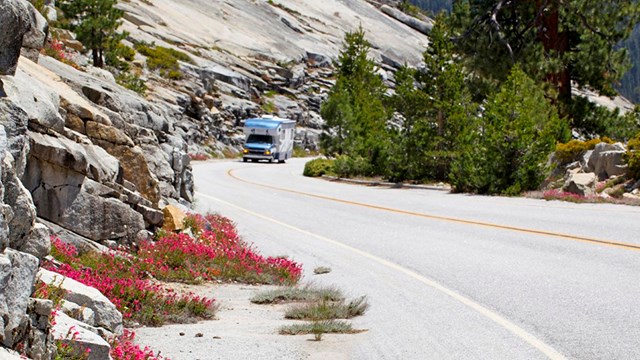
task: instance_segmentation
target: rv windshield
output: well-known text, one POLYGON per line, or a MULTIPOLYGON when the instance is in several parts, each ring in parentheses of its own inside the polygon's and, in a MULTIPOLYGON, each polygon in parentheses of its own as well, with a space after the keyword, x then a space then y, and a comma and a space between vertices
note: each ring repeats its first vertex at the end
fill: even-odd
POLYGON ((246 143, 260 143, 273 144, 273 140, 272 136, 268 135, 264 135, 252 134, 247 138, 246 143))

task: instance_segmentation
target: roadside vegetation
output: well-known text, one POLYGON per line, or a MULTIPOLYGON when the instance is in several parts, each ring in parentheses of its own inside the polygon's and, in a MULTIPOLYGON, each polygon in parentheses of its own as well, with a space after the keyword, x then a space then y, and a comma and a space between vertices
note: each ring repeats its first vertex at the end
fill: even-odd
POLYGON ((291 305, 285 312, 284 319, 300 320, 305 322, 283 326, 279 329, 279 333, 285 335, 296 335, 313 334, 316 341, 320 341, 324 333, 333 333, 352 334, 366 331, 358 329, 354 329, 350 323, 344 320, 363 315, 370 308, 365 296, 348 301, 339 289, 332 287, 321 287, 308 284, 303 286, 296 286, 284 287, 259 293, 250 300, 255 304, 277 304, 286 303, 291 305))
MULTIPOLYGON (((52 259, 44 262, 44 268, 75 280, 88 286, 96 288, 108 298, 122 314, 125 326, 160 326, 166 323, 183 323, 213 318, 219 306, 215 299, 198 296, 192 293, 180 293, 166 286, 163 282, 177 282, 195 284, 210 281, 261 284, 296 285, 302 274, 302 266, 284 257, 264 257, 240 238, 233 223, 228 219, 218 215, 206 215, 190 214, 185 221, 186 231, 178 233, 162 230, 158 231, 154 240, 140 243, 137 247, 121 247, 107 253, 89 252, 81 253, 73 246, 65 243, 58 238, 52 238, 52 259)), ((112 339, 112 358, 117 359, 159 359, 147 348, 141 348, 133 343, 135 334, 128 330, 121 338, 112 339)), ((59 285, 47 285, 39 283, 34 296, 52 300, 58 309, 65 294, 59 285)), ((61 353, 73 351, 61 345, 61 353)), ((73 337, 68 337, 63 344, 73 343, 73 337)), ((55 323, 55 311, 50 321, 55 323)))
POLYGON ((251 302, 258 304, 274 304, 296 302, 338 301, 344 300, 344 295, 340 290, 334 287, 320 287, 308 284, 301 286, 295 286, 283 287, 259 293, 252 298, 251 302))
MULTIPOLYGON (((556 150, 556 159, 562 162, 575 157, 601 142, 625 142, 640 134, 640 111, 636 110, 624 114, 601 107, 580 96, 571 94, 571 80, 602 95, 615 95, 613 87, 627 68, 626 53, 614 45, 627 37, 640 18, 640 4, 628 1, 607 5, 608 18, 595 16, 599 5, 578 0, 557 4, 562 11, 543 16, 535 23, 519 20, 525 14, 539 13, 540 2, 511 2, 500 8, 491 8, 488 2, 458 2, 450 14, 439 14, 430 36, 430 45, 423 55, 425 66, 420 69, 405 67, 395 73, 395 88, 391 92, 377 74, 378 67, 368 56, 371 46, 362 29, 347 33, 337 61, 336 81, 320 111, 325 121, 321 140, 322 152, 329 160, 314 160, 305 167, 305 176, 336 175, 342 177, 382 177, 394 182, 449 182, 457 192, 514 195, 537 189, 557 163, 548 163, 549 156, 556 150), (554 26, 565 27, 582 36, 567 38, 567 49, 554 49, 537 35, 539 30, 554 26), (504 24, 499 31, 490 25, 492 10, 504 24), (597 23, 607 30, 594 32, 583 21, 597 23), (546 17, 557 15, 557 23, 546 17)), ((639 156, 632 145, 627 156, 630 178, 638 179, 639 156)))
POLYGON ((314 268, 314 274, 317 275, 326 274, 331 272, 333 270, 329 267, 321 266, 314 268))

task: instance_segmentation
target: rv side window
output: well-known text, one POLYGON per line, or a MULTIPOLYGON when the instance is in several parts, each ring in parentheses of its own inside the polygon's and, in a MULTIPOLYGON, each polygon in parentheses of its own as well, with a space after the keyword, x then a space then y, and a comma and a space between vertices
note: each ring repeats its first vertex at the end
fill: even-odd
POLYGON ((273 144, 273 140, 272 136, 268 135, 252 134, 250 134, 246 142, 249 143, 260 143, 273 144))

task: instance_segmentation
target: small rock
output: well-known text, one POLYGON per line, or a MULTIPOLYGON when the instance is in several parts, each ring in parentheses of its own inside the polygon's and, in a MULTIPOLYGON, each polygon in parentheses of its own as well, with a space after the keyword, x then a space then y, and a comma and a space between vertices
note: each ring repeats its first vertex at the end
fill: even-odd
POLYGON ((182 210, 176 206, 172 205, 168 205, 162 209, 164 216, 163 227, 167 230, 171 231, 180 230, 184 230, 184 219, 186 218, 186 214, 182 210))
POLYGON ((593 195, 594 191, 594 187, 597 179, 596 174, 592 173, 571 173, 563 188, 564 191, 580 195, 585 196, 593 195))
POLYGON ((203 333, 196 333, 195 336, 196 338, 200 338, 203 337, 203 333))
POLYGON ((184 332, 180 332, 179 335, 179 336, 183 336, 186 334, 184 332))

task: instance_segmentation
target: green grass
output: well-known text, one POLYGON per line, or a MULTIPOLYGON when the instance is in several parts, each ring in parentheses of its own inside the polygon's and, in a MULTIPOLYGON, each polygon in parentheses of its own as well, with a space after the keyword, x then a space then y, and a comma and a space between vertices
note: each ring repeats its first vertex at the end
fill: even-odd
POLYGON ((336 320, 324 320, 326 321, 321 321, 298 324, 287 325, 280 328, 279 333, 283 335, 297 335, 314 334, 317 341, 321 336, 321 334, 326 333, 353 334, 362 332, 366 330, 354 329, 349 322, 336 320))
POLYGON ((365 296, 353 300, 348 303, 343 300, 338 302, 325 300, 311 303, 293 306, 285 312, 285 318, 289 319, 304 320, 315 320, 348 319, 362 315, 366 312, 369 306, 365 296))
POLYGON ((126 72, 122 72, 116 76, 116 82, 120 85, 137 93, 143 97, 148 89, 145 83, 138 75, 131 73, 126 72))
POLYGON ((161 76, 171 79, 181 79, 182 75, 178 61, 193 63, 191 57, 187 54, 174 49, 148 44, 140 43, 136 45, 136 50, 141 54, 147 57, 147 65, 150 70, 159 70, 161 76))
POLYGON ((251 299, 251 303, 262 304, 269 304, 302 301, 340 301, 344 299, 344 296, 340 290, 334 287, 315 287, 311 285, 306 285, 302 287, 299 286, 285 287, 280 288, 259 293, 251 299))
POLYGON ((278 110, 275 104, 271 101, 265 101, 261 106, 261 110, 265 113, 274 113, 278 110))

